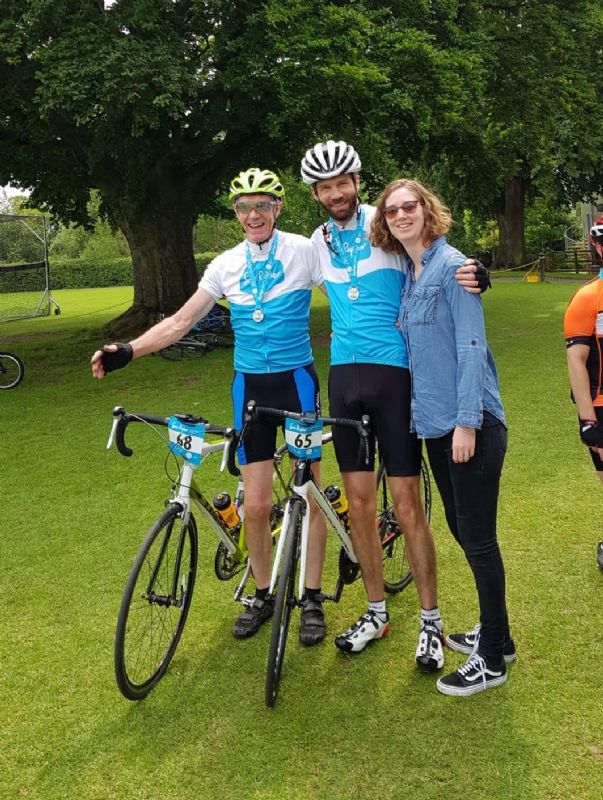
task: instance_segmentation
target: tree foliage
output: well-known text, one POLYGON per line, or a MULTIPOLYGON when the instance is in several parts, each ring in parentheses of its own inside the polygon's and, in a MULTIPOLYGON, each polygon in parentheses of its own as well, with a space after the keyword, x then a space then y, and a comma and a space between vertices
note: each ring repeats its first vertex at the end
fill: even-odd
POLYGON ((441 112, 428 114, 424 88, 446 58, 419 24, 431 13, 429 4, 341 2, 322 3, 311 0, 230 3, 222 0, 119 0, 105 11, 97 1, 5 0, 0 25, 0 143, 7 156, 0 167, 0 181, 14 180, 33 189, 33 198, 67 220, 87 220, 86 201, 92 187, 101 191, 104 209, 125 234, 132 251, 135 276, 134 319, 125 320, 143 327, 161 310, 172 311, 196 288, 192 251, 192 226, 199 213, 212 208, 217 191, 227 176, 254 162, 270 167, 297 163, 301 152, 317 138, 348 136, 364 151, 369 176, 378 182, 394 173, 401 160, 399 151, 389 153, 393 135, 401 135, 405 161, 414 153, 417 129, 423 137, 441 112))
POLYGON ((502 263, 517 265, 525 256, 524 227, 526 202, 537 196, 551 198, 553 206, 567 205, 593 193, 599 193, 603 186, 603 114, 603 95, 599 78, 602 69, 603 11, 599 0, 541 0, 535 3, 524 0, 501 0, 501 2, 456 4, 472 10, 467 18, 479 44, 484 78, 480 103, 469 110, 474 130, 468 138, 449 137, 442 142, 431 141, 430 155, 438 181, 456 187, 455 196, 484 218, 497 217, 501 238, 498 258, 502 263))
POLYGON ((219 199, 230 176, 249 165, 296 169, 302 152, 319 138, 349 138, 362 154, 367 188, 371 196, 401 170, 428 175, 440 186, 454 187, 454 200, 489 215, 504 206, 505 181, 518 177, 528 193, 549 184, 568 197, 595 189, 601 140, 598 85, 588 77, 587 65, 600 59, 601 13, 595 0, 484 3, 473 0, 399 0, 395 2, 284 0, 118 0, 107 8, 95 0, 3 0, 0 22, 0 182, 13 181, 33 189, 33 200, 67 221, 88 222, 87 200, 92 189, 101 192, 103 213, 124 232, 134 263, 134 306, 122 321, 124 328, 139 329, 180 305, 197 286, 193 257, 193 224, 200 214, 224 210, 219 199))

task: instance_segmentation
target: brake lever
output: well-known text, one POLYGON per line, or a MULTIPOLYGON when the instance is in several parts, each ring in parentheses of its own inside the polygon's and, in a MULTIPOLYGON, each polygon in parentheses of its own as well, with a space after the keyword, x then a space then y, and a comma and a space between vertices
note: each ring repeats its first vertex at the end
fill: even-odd
POLYGON ((369 447, 368 440, 370 428, 370 417, 367 415, 363 415, 361 421, 361 439, 363 446, 365 454, 365 465, 369 466, 370 458, 369 447))
POLYGON ((112 414, 114 418, 111 429, 108 441, 106 447, 107 450, 111 449, 114 443, 118 424, 122 416, 124 411, 123 407, 118 406, 113 408, 112 414))
POLYGON ((117 428, 119 422, 119 418, 115 418, 113 421, 108 441, 107 440, 106 448, 107 450, 111 449, 115 441, 115 436, 117 428))
POLYGON ((222 456, 220 467, 220 472, 224 471, 228 465, 229 461, 230 453, 231 448, 233 444, 234 438, 232 430, 228 430, 224 437, 226 441, 222 456))

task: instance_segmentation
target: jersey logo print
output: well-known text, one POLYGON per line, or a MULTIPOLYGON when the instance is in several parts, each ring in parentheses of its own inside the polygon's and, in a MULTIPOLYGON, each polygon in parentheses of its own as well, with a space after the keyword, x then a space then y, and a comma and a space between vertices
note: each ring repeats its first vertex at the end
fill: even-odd
MULTIPOLYGON (((364 235, 363 240, 358 250, 356 250, 358 262, 369 258, 371 253, 371 245, 364 235)), ((329 249, 332 266, 339 269, 347 269, 347 264, 340 256, 335 254, 329 249)), ((349 260, 352 256, 352 248, 348 242, 344 241, 342 245, 348 255, 349 260)))
POLYGON ((603 335, 603 311, 598 311, 596 319, 596 324, 595 331, 596 329, 596 334, 600 336, 603 335))
MULTIPOLYGON (((282 262, 278 259, 273 262, 272 267, 267 274, 265 270, 268 261, 260 261, 254 262, 254 271, 256 278, 256 283, 259 287, 263 287, 263 295, 276 285, 284 281, 284 268, 282 262)), ((240 290, 245 293, 252 294, 252 284, 249 278, 248 268, 246 267, 240 279, 240 290)))

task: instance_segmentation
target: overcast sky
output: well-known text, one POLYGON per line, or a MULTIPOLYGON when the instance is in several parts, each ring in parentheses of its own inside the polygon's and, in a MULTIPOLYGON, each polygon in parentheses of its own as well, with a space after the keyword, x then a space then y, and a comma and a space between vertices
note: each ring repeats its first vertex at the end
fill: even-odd
POLYGON ((14 187, 9 184, 1 188, 7 197, 10 197, 16 195, 22 195, 28 193, 24 190, 14 187))

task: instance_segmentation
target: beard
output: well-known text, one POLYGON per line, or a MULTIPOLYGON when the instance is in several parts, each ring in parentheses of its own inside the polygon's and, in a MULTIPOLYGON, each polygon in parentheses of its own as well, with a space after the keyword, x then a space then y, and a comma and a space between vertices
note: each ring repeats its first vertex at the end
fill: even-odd
POLYGON ((343 205, 335 207, 332 204, 328 205, 322 204, 327 213, 331 216, 332 219, 338 222, 346 222, 353 216, 356 211, 358 200, 357 195, 343 205))

